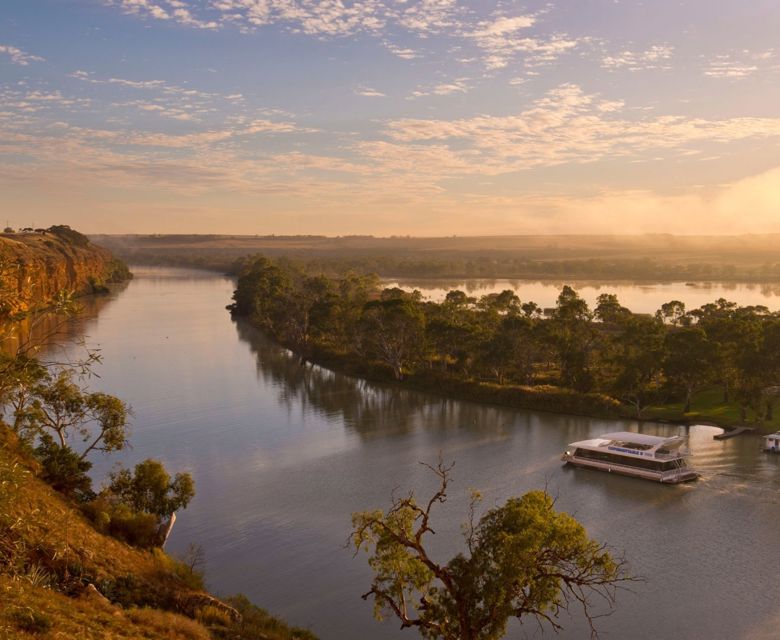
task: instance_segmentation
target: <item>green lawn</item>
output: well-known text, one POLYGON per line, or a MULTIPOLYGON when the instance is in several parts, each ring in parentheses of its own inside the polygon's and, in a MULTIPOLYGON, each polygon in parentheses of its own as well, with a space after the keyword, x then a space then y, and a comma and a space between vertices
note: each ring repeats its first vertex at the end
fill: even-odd
POLYGON ((758 426, 760 430, 768 432, 780 429, 780 410, 775 410, 773 420, 757 422, 755 412, 748 411, 746 422, 741 420, 739 405, 735 402, 723 403, 723 390, 719 385, 705 389, 694 395, 690 413, 683 413, 684 401, 649 407, 645 412, 645 417, 672 420, 684 420, 688 422, 695 422, 696 420, 711 421, 724 426, 740 425, 751 426, 758 426))

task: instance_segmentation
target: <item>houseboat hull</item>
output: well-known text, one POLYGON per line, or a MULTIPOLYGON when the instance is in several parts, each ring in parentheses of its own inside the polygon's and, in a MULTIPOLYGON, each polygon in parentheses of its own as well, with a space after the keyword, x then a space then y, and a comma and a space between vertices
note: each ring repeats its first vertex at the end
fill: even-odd
POLYGON ((573 466, 591 469, 654 481, 665 484, 678 484, 692 481, 697 479, 699 475, 696 471, 685 467, 669 471, 654 471, 611 462, 605 462, 584 458, 569 454, 565 454, 561 457, 564 462, 573 466))

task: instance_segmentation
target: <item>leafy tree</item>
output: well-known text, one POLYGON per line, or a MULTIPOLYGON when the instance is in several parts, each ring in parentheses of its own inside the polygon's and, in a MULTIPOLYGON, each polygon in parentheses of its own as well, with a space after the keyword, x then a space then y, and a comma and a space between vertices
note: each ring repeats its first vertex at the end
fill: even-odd
POLYGON ((160 461, 148 459, 135 466, 134 472, 124 469, 111 473, 108 491, 135 511, 152 514, 161 517, 166 517, 178 510, 187 506, 195 494, 194 481, 189 473, 177 473, 172 480, 160 461))
POLYGON ((458 554, 445 564, 435 561, 428 549, 428 536, 434 533, 431 520, 433 507, 446 501, 451 466, 440 463, 433 470, 439 478, 439 489, 426 501, 418 502, 413 493, 403 498, 396 498, 387 512, 379 510, 353 514, 350 540, 357 553, 362 549, 370 554, 369 563, 374 573, 372 587, 362 598, 373 600, 376 618, 390 612, 400 620, 402 628, 416 628, 424 638, 448 640, 494 640, 504 636, 508 620, 532 618, 557 630, 561 628, 557 617, 573 603, 580 604, 593 630, 592 598, 600 595, 609 606, 613 605, 617 585, 628 578, 622 561, 614 559, 603 546, 590 539, 582 525, 569 515, 555 510, 554 500, 545 492, 533 491, 487 511, 476 523, 474 514, 478 498, 472 500, 471 517, 464 529, 467 551, 458 554))
POLYGON ((61 447, 66 447, 71 440, 80 439, 85 446, 80 453, 80 458, 84 459, 92 451, 110 452, 122 450, 127 443, 127 426, 130 410, 124 402, 114 396, 100 392, 89 393, 73 382, 74 371, 64 369, 53 380, 48 373, 32 391, 33 400, 21 413, 17 413, 17 420, 21 421, 20 430, 29 435, 41 435, 45 433, 55 436, 61 447))
POLYGON ((531 381, 534 363, 539 351, 539 347, 534 330, 534 324, 529 318, 514 313, 510 313, 502 318, 500 324, 492 334, 480 345, 479 364, 494 376, 499 384, 503 384, 508 376, 522 384, 527 384, 531 381))
POLYGON ((663 322, 676 326, 689 326, 691 318, 686 313, 685 304, 680 301, 675 300, 662 304, 661 308, 656 313, 656 318, 663 322))
POLYGON ((698 328, 692 327, 687 327, 667 333, 665 340, 665 349, 666 355, 663 365, 664 371, 671 384, 684 392, 684 413, 690 412, 693 394, 711 379, 712 373, 711 366, 715 356, 712 344, 708 342, 705 332, 698 328))
POLYGON ((631 405, 635 408, 637 418, 641 418, 644 410, 651 401, 658 397, 664 352, 664 341, 665 333, 663 324, 657 319, 638 316, 630 316, 622 323, 623 331, 614 341, 617 347, 611 354, 611 364, 616 372, 611 391, 619 399, 631 405))
POLYGON ((365 305, 361 324, 361 334, 370 354, 391 367, 395 378, 401 381, 405 369, 422 355, 425 322, 425 318, 416 300, 394 297, 387 297, 383 299, 369 302, 365 305))
POLYGON ((283 322, 281 330, 281 337, 304 361, 308 359, 311 339, 316 334, 324 335, 329 329, 331 310, 335 303, 336 294, 333 290, 331 280, 322 275, 304 278, 283 302, 286 311, 283 317, 283 322))
POLYGON ((597 305, 594 311, 594 317, 605 323, 617 323, 631 315, 631 311, 627 308, 622 306, 619 301, 617 295, 604 293, 598 296, 597 301, 597 305))
POLYGON ((68 447, 58 445, 49 434, 43 434, 38 445, 34 451, 35 456, 42 466, 41 478, 53 487, 56 491, 80 501, 85 501, 94 498, 91 479, 87 472, 92 468, 92 463, 84 459, 68 447))
POLYGON ((559 295, 555 312, 550 321, 549 332, 551 343, 557 352, 561 369, 561 382, 565 385, 584 392, 591 390, 593 378, 590 368, 590 359, 595 337, 592 321, 593 317, 586 302, 570 286, 564 286, 559 295))
POLYGON ((54 225, 45 230, 46 231, 61 238, 70 243, 76 246, 86 246, 90 244, 88 237, 73 229, 67 225, 54 225))

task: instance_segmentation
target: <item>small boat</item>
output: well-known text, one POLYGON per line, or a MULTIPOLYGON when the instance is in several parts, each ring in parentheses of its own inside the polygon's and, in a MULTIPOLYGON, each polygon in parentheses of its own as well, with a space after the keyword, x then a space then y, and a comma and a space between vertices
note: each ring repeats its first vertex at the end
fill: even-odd
POLYGON ((763 450, 766 452, 775 453, 780 453, 780 431, 776 432, 765 436, 764 442, 764 446, 763 450))
POLYGON ((687 459, 691 453, 685 447, 687 438, 683 436, 664 437, 627 432, 606 433, 594 439, 571 443, 561 458, 566 464, 652 480, 663 483, 674 484, 694 480, 699 477, 698 473, 688 465, 687 459))

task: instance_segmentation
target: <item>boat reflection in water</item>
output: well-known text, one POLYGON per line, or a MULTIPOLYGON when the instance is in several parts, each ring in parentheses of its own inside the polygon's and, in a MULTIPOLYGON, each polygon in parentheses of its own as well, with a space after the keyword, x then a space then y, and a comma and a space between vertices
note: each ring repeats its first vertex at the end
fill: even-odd
POLYGON ((700 475, 688 465, 687 458, 691 453, 685 448, 686 438, 682 436, 665 437, 626 432, 616 432, 602 435, 598 438, 572 443, 561 459, 568 464, 657 481, 662 483, 675 484, 696 479, 700 475))

